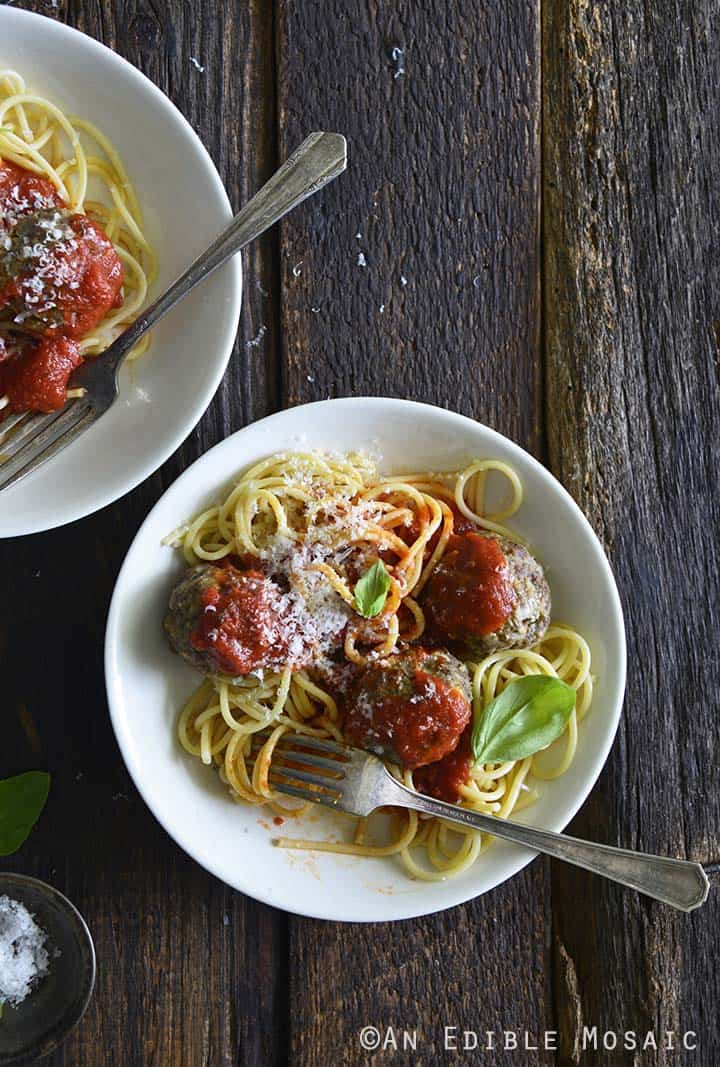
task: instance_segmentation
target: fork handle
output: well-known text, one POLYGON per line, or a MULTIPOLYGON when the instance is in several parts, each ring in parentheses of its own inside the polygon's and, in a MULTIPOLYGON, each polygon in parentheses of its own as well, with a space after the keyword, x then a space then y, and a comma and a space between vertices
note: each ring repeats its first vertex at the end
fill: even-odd
POLYGON ((117 372, 124 358, 146 331, 152 327, 197 285, 240 250, 268 229, 296 206, 341 174, 346 168, 346 138, 340 134, 324 132, 310 134, 213 242, 163 294, 142 312, 132 325, 119 336, 103 355, 103 365, 117 372))
POLYGON ((416 793, 393 781, 403 796, 389 801, 511 841, 600 875, 686 912, 699 907, 707 899, 709 883, 703 867, 698 863, 637 852, 581 840, 567 835, 504 820, 494 816, 480 813, 416 793))

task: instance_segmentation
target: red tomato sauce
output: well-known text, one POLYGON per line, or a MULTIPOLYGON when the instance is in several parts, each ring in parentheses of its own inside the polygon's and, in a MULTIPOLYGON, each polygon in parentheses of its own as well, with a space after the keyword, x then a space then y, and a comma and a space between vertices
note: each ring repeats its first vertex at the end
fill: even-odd
POLYGON ((217 581, 202 591, 200 617, 190 639, 191 644, 196 650, 210 654, 219 671, 235 676, 246 674, 257 669, 288 661, 290 657, 290 635, 279 611, 279 596, 274 594, 275 587, 259 571, 238 572, 231 567, 217 568, 217 581))
POLYGON ((427 584, 423 604, 431 631, 437 636, 455 639, 486 635, 499 629, 511 615, 515 602, 515 595, 505 556, 496 539, 474 532, 461 535, 453 534, 443 555, 427 584))
POLYGON ((13 359, 0 366, 0 395, 8 395, 10 399, 9 410, 14 411, 29 411, 50 412, 61 407, 65 402, 68 378, 73 370, 83 362, 76 342, 63 337, 44 338, 23 352, 22 358, 13 359))
POLYGON ((0 205, 5 223, 11 225, 19 218, 52 207, 62 207, 63 203, 53 184, 49 181, 13 163, 0 160, 0 205))
POLYGON ((469 726, 464 732, 455 750, 447 754, 440 760, 417 769, 412 776, 416 789, 420 792, 451 803, 457 803, 460 799, 460 786, 468 781, 472 763, 470 743, 471 729, 469 726))
POLYGON ((0 396, 8 396, 9 403, 0 414, 30 410, 48 412, 61 407, 65 403, 68 377, 83 360, 75 342, 93 330, 112 308, 122 305, 123 266, 112 243, 100 227, 84 214, 70 214, 51 182, 14 164, 0 161, 0 236, 5 236, 5 248, 0 254, 0 396))
POLYGON ((470 717, 470 706, 461 691, 438 677, 415 669, 411 696, 388 692, 381 698, 374 701, 370 719, 361 700, 353 699, 348 700, 348 712, 344 725, 344 736, 349 743, 373 751, 382 751, 405 768, 412 769, 439 760, 455 747, 470 717))

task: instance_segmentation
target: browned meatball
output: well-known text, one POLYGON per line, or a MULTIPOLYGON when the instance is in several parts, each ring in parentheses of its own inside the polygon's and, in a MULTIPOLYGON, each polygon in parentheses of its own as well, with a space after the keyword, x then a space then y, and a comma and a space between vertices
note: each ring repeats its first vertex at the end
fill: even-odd
POLYGON ((551 607, 550 591, 541 566, 525 548, 506 539, 476 532, 452 536, 426 587, 423 602, 429 632, 436 640, 449 645, 464 656, 479 657, 496 650, 530 646, 541 640, 549 624, 551 607))
POLYGON ((405 768, 415 768, 440 759, 455 748, 471 716, 471 692, 468 672, 464 664, 444 650, 429 652, 417 645, 366 667, 355 681, 347 698, 347 713, 344 724, 344 734, 349 743, 376 753, 405 768))
POLYGON ((292 602, 270 578, 255 570, 240 571, 234 567, 203 564, 191 569, 178 583, 172 593, 165 628, 173 649, 192 665, 203 672, 241 676, 260 669, 278 669, 287 664, 298 668, 309 660, 312 650, 303 638, 302 619, 292 602))

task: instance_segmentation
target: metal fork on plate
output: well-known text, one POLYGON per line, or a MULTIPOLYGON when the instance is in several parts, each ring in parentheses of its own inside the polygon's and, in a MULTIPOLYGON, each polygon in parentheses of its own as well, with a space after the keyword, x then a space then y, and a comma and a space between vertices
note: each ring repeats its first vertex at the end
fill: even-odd
POLYGON ((395 780, 376 756, 348 746, 310 736, 284 735, 275 748, 269 774, 270 783, 278 792, 358 816, 367 816, 382 806, 399 806, 444 819, 516 843, 598 874, 686 912, 699 907, 708 897, 709 883, 703 867, 698 863, 636 852, 591 842, 484 814, 414 792, 395 780))
POLYGON ((272 177, 234 218, 227 228, 154 303, 144 310, 131 326, 123 332, 99 358, 88 361, 71 375, 70 387, 86 389, 85 395, 67 402, 61 410, 45 415, 22 413, 10 416, 0 423, 0 490, 10 486, 52 458, 81 434, 108 410, 118 396, 118 371, 124 359, 141 337, 196 286, 236 253, 264 232, 296 206, 342 173, 346 167, 346 139, 340 134, 317 132, 309 135, 272 177))

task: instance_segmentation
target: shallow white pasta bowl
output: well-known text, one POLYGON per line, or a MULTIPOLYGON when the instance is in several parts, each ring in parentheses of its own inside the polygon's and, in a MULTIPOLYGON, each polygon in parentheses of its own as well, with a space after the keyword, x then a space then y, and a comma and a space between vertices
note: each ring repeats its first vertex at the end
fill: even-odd
MULTIPOLYGON (((232 886, 260 900, 292 912, 334 920, 365 921, 398 919, 439 911, 488 891, 524 867, 535 854, 510 844, 495 841, 474 866, 453 880, 431 883, 411 880, 396 858, 381 859, 285 850, 272 844, 277 832, 267 811, 233 803, 215 771, 184 752, 176 738, 178 712, 201 678, 168 649, 162 625, 171 587, 182 569, 179 553, 161 543, 179 524, 224 498, 242 469, 275 451, 317 448, 338 451, 367 450, 377 454, 382 473, 460 469, 475 457, 500 459, 514 466, 524 486, 524 501, 512 522, 545 565, 554 600, 554 616, 579 629, 590 641, 597 680, 593 705, 580 726, 577 756, 564 777, 541 785, 541 800, 521 813, 523 821, 556 830, 562 829, 584 801, 606 760, 619 721, 625 682, 625 640, 620 602, 608 562, 591 527, 569 495, 547 471, 514 443, 481 424, 442 409, 395 399, 355 398, 326 401, 294 408, 255 423, 217 445, 181 475, 152 510, 132 544, 118 578, 109 615, 106 638, 107 691, 114 729, 129 771, 149 807, 178 844, 206 868, 232 886)), ((334 813, 318 808, 301 822, 282 828, 290 836, 337 838, 348 831, 334 813)))
MULTIPOLYGON (((151 350, 122 372, 120 399, 107 414, 49 464, 0 495, 0 537, 7 537, 50 529, 89 514, 120 497, 158 468, 187 436, 205 411, 226 369, 236 333, 241 301, 242 277, 240 257, 236 257, 181 303, 154 331, 151 350)), ((93 39, 50 19, 0 6, 0 69, 13 68, 23 76, 29 89, 50 99, 65 111, 90 121, 114 142, 135 185, 144 214, 145 230, 158 255, 159 273, 151 294, 161 292, 226 225, 233 212, 215 166, 194 130, 164 94, 133 66, 93 39)))

